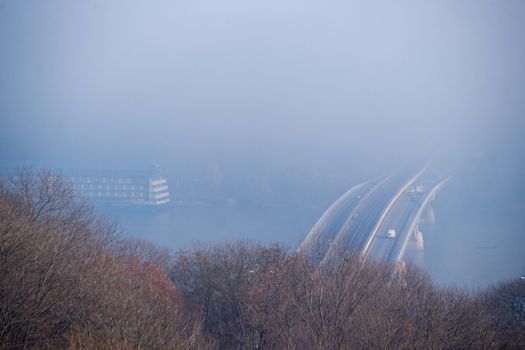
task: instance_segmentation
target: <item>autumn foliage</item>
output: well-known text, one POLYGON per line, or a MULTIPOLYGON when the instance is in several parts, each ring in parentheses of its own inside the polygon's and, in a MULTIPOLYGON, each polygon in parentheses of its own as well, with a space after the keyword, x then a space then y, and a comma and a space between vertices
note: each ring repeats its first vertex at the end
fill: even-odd
POLYGON ((36 175, 26 170, 10 181, 0 185, 0 348, 12 349, 40 348, 99 349, 135 349, 190 348, 196 344, 199 321, 189 317, 184 300, 165 272, 170 258, 167 253, 146 243, 119 239, 112 226, 104 223, 84 203, 76 201, 70 190, 56 177, 44 172, 36 175))
POLYGON ((181 251, 171 254, 147 242, 120 239, 113 227, 94 215, 90 208, 76 199, 60 178, 46 172, 36 174, 23 170, 14 178, 0 183, 0 349, 499 349, 525 349, 525 281, 518 279, 475 292, 449 287, 436 287, 426 274, 415 266, 365 262, 359 257, 345 255, 330 264, 315 267, 308 258, 278 246, 265 246, 243 243, 232 243, 181 251))

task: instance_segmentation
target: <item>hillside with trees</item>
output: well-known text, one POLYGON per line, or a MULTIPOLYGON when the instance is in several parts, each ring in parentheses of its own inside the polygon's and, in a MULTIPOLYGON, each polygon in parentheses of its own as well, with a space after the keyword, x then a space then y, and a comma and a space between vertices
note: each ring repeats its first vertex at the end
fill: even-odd
POLYGON ((521 279, 506 281, 481 291, 468 291, 452 286, 436 286, 425 272, 409 264, 394 265, 367 261, 348 255, 329 265, 314 266, 308 258, 277 245, 269 246, 237 242, 170 253, 147 242, 122 238, 114 225, 95 214, 90 206, 79 200, 61 178, 45 171, 37 173, 24 169, 14 177, 0 182, 0 349, 501 349, 525 349, 525 281, 521 279))

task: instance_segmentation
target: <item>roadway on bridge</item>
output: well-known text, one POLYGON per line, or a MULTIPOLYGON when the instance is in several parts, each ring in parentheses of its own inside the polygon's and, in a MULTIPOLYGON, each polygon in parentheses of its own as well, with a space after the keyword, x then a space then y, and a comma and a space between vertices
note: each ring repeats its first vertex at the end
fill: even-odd
POLYGON ((315 263, 327 263, 345 253, 360 254, 368 258, 383 261, 398 261, 404 253, 409 238, 417 225, 424 208, 428 204, 429 200, 442 184, 436 185, 439 179, 426 174, 428 164, 417 172, 412 169, 404 169, 384 178, 367 182, 354 187, 348 191, 335 202, 325 212, 314 226, 301 245, 299 250, 308 254, 315 263), (396 230, 396 238, 388 238, 386 234, 389 228, 396 230), (425 185, 415 191, 416 183, 425 185))
POLYGON ((430 199, 435 193, 448 179, 437 178, 423 175, 418 181, 419 192, 412 187, 401 195, 392 208, 386 215, 385 219, 380 225, 378 229, 378 234, 372 240, 370 247, 366 253, 366 257, 379 261, 397 262, 402 258, 409 239, 413 238, 414 230, 417 230, 417 226, 421 218, 420 217, 428 203, 430 199), (389 229, 395 229, 396 235, 393 239, 386 236, 389 229))
POLYGON ((396 254, 400 249, 402 243, 410 233, 408 231, 414 217, 423 198, 422 193, 418 193, 417 198, 405 191, 387 215, 385 219, 379 228, 377 236, 374 238, 366 256, 378 261, 395 261, 397 256, 396 254), (397 235, 393 238, 389 238, 387 234, 389 229, 394 229, 397 235))
POLYGON ((351 214, 364 196, 372 190, 378 183, 380 179, 376 179, 359 184, 353 187, 334 202, 323 214, 313 227, 299 248, 299 250, 307 254, 315 263, 319 263, 323 259, 332 243, 347 219, 351 214))
POLYGON ((358 254, 362 252, 379 220, 390 201, 394 197, 410 176, 408 171, 399 171, 377 183, 360 201, 354 209, 331 244, 323 260, 326 263, 344 253, 358 254))

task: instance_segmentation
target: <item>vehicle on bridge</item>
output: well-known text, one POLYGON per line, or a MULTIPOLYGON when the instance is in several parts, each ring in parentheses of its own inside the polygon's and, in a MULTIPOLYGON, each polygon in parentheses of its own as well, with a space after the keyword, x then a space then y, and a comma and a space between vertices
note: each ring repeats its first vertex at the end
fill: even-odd
POLYGON ((387 237, 392 239, 396 237, 396 233, 395 229, 392 228, 388 230, 387 233, 387 237))

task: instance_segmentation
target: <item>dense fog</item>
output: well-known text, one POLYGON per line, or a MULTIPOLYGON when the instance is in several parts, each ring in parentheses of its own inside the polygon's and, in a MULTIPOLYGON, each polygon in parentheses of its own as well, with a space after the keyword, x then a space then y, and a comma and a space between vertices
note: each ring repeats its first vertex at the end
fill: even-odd
MULTIPOLYGON (((254 208, 282 207, 274 221, 268 212, 253 222, 244 217, 242 225, 259 227, 248 239, 266 242, 279 240, 293 247, 326 208, 352 185, 406 165, 433 159, 442 173, 455 176, 434 202, 437 222, 426 235, 425 266, 438 282, 478 286, 525 273, 524 235, 525 117, 525 2, 517 0, 499 1, 317 1, 165 0, 135 1, 5 0, 0 2, 0 165, 5 169, 15 164, 47 163, 68 166, 160 163, 170 183, 173 201, 181 206, 197 202, 218 207, 236 207, 238 216, 254 208), (310 208, 301 215, 296 208, 310 208), (274 228, 279 234, 263 233, 274 228)), ((226 222, 222 227, 209 220, 206 230, 218 230, 213 240, 230 238, 225 229, 235 227, 235 238, 243 237, 242 229, 226 222)), ((177 234, 157 240, 164 244, 180 247, 177 234)), ((207 220, 206 208, 201 219, 192 211, 195 222, 207 220)), ((141 223, 123 223, 132 232, 141 223)), ((186 234, 184 245, 193 235, 186 234)))

